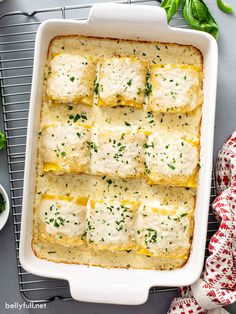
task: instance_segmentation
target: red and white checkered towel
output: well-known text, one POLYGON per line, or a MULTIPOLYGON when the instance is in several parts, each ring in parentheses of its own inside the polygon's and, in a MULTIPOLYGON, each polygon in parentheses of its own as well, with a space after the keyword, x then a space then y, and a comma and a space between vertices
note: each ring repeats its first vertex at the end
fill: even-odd
POLYGON ((179 288, 180 297, 175 298, 171 304, 168 314, 186 314, 190 313, 199 314, 204 314, 206 313, 213 314, 229 313, 221 307, 236 302, 236 130, 224 144, 218 156, 216 169, 217 187, 217 197, 214 202, 212 207, 215 214, 220 223, 219 229, 212 237, 208 247, 210 255, 206 261, 204 269, 200 279, 190 287, 183 287, 179 288))

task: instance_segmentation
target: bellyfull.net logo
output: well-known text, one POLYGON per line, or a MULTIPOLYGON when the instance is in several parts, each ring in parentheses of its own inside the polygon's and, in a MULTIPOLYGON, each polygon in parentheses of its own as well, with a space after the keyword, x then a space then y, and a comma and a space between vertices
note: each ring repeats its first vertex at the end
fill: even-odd
POLYGON ((5 302, 5 309, 13 310, 13 309, 21 311, 21 310, 26 309, 46 309, 46 303, 37 304, 24 302, 22 303, 17 302, 11 303, 9 303, 5 302))

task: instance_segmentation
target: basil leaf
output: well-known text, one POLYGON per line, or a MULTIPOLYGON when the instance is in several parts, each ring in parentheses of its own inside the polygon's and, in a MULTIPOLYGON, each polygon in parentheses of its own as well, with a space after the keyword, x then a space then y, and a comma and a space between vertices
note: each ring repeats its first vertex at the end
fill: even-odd
POLYGON ((165 9, 165 10, 167 14, 167 16, 168 24, 175 13, 176 13, 178 9, 180 4, 180 0, 164 0, 162 1, 160 6, 165 9))
POLYGON ((233 13, 233 10, 231 6, 230 6, 222 0, 217 0, 217 4, 220 10, 224 12, 225 13, 229 14, 233 13))
POLYGON ((183 15, 187 23, 194 29, 207 32, 214 36, 217 40, 218 36, 218 26, 211 14, 205 3, 201 0, 184 0, 183 5, 183 15))
POLYGON ((6 138, 5 134, 1 131, 0 132, 0 150, 3 149, 6 145, 6 138))

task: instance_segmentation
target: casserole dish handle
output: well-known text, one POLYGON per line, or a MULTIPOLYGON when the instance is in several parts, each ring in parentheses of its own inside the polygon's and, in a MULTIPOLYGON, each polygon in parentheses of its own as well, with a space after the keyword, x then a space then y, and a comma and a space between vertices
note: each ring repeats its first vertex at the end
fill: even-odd
POLYGON ((127 23, 128 24, 142 24, 145 28, 145 24, 158 25, 159 28, 164 29, 169 28, 167 21, 166 11, 162 8, 157 6, 148 6, 128 5, 113 3, 99 3, 95 4, 91 7, 88 19, 88 23, 95 24, 100 24, 104 25, 106 23, 110 23, 119 24, 123 26, 127 23))
POLYGON ((92 302, 97 303, 117 304, 124 305, 139 305, 145 303, 147 300, 149 292, 149 288, 143 280, 143 282, 135 280, 135 279, 131 282, 127 280, 119 280, 119 282, 115 282, 109 279, 109 275, 104 277, 99 280, 94 281, 91 277, 81 281, 75 276, 69 279, 70 289, 71 294, 72 298, 78 301, 92 302))

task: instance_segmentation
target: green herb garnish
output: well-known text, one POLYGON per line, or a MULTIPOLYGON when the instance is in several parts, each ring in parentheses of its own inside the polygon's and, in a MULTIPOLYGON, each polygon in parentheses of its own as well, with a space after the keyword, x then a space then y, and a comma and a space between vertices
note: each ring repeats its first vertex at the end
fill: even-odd
MULTIPOLYGON (((162 0, 161 7, 165 9, 167 13, 167 19, 169 23, 173 16, 177 11, 182 1, 182 10, 184 18, 188 24, 190 26, 194 29, 210 33, 212 35, 217 39, 218 37, 218 26, 217 24, 203 0, 162 0)), ((217 0, 218 7, 226 13, 231 13, 233 12, 232 8, 225 3, 221 0, 217 0)))
POLYGON ((172 164, 167 164, 169 168, 172 168, 170 169, 175 170, 175 166, 171 165, 172 164))
POLYGON ((0 214, 2 214, 2 213, 5 209, 5 201, 3 196, 0 192, 0 214))
POLYGON ((183 15, 187 23, 194 29, 207 32, 214 36, 217 40, 218 37, 218 26, 216 22, 212 16, 208 8, 205 3, 201 0, 184 0, 183 5, 183 15))
POLYGON ((5 134, 1 131, 0 132, 0 150, 3 149, 6 145, 6 138, 5 134))
POLYGON ((81 117, 79 114, 76 114, 74 118, 74 122, 78 121, 81 117))
POLYGON ((147 73, 146 77, 146 81, 145 94, 147 96, 149 96, 152 91, 152 85, 150 83, 150 73, 147 73))
POLYGON ((87 142, 89 148, 93 150, 95 151, 93 152, 96 152, 97 154, 98 150, 96 143, 92 142, 87 142))
POLYGON ((66 156, 66 152, 64 151, 62 152, 61 153, 61 157, 65 157, 66 156))
POLYGON ((99 83, 95 83, 94 89, 94 93, 97 95, 98 95, 99 87, 99 83))
POLYGON ((128 82, 127 80, 127 85, 130 86, 131 86, 132 82, 132 80, 131 78, 128 82))
POLYGON ((81 119, 83 123, 85 120, 89 120, 88 119, 85 112, 83 112, 80 114, 77 113, 76 115, 69 115, 69 119, 74 121, 75 122, 76 122, 81 119))
POLYGON ((171 19, 174 16, 178 9, 180 4, 180 0, 163 0, 161 3, 161 7, 165 9, 167 13, 167 19, 169 23, 171 19))

